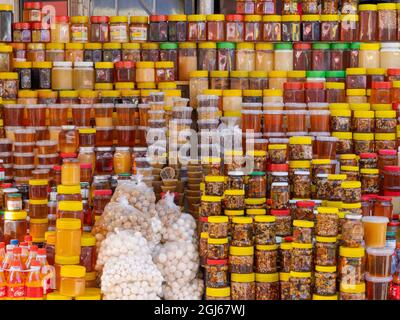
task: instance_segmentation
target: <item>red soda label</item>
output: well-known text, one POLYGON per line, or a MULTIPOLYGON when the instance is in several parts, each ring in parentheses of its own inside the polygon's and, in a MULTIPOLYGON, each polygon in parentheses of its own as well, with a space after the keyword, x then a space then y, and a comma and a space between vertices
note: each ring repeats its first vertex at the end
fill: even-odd
POLYGON ((41 287, 27 287, 26 290, 26 296, 29 298, 39 298, 43 297, 43 288, 41 287))
POLYGON ((5 286, 1 286, 0 289, 0 298, 6 297, 7 293, 7 287, 5 286))
POLYGON ((25 296, 25 287, 22 285, 18 286, 14 286, 8 287, 7 294, 8 298, 21 298, 25 296))
POLYGON ((392 281, 390 291, 390 300, 400 300, 400 283, 393 283, 392 281))

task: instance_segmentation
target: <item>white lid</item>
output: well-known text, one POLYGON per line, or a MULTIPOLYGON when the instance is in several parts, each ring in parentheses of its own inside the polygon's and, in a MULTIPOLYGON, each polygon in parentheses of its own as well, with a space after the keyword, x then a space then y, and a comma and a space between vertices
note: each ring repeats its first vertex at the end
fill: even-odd
POLYGON ((82 109, 92 108, 92 105, 90 104, 73 104, 72 103, 71 108, 82 109))
POLYGON ((57 61, 53 62, 53 67, 72 67, 72 62, 66 61, 57 61))
POLYGON ((288 183, 284 182, 275 182, 271 184, 271 187, 284 187, 288 186, 288 183))
POLYGON ((78 62, 74 62, 74 67, 93 67, 93 62, 86 61, 82 62, 84 61, 80 61, 78 62))
POLYGON ((136 105, 134 104, 115 104, 115 108, 135 108, 136 105))
MULTIPOLYGON (((276 115, 285 114, 285 111, 283 110, 265 110, 264 109, 263 114, 276 115)), ((295 112, 297 112, 296 110, 295 112)))
POLYGON ((306 109, 307 105, 306 103, 285 103, 285 107, 287 107, 299 109, 306 109))
POLYGON ((135 152, 142 152, 147 151, 147 147, 134 147, 133 150, 135 152))
POLYGON ((98 104, 93 104, 93 107, 97 109, 104 108, 113 108, 114 106, 114 104, 110 103, 96 103, 98 104))
MULTIPOLYGON (((244 176, 244 172, 242 171, 229 171, 228 174, 228 176, 244 176)), ((212 146, 211 144, 210 146, 212 146)))
POLYGON ((308 171, 296 171, 298 170, 294 171, 294 174, 297 175, 310 175, 310 172, 308 171))
POLYGON ((262 104, 264 105, 263 106, 264 108, 269 106, 274 107, 284 107, 285 104, 281 102, 266 102, 262 104))
POLYGON ((116 128, 115 126, 116 130, 134 130, 137 128, 134 126, 116 126, 116 128))
POLYGON ((65 125, 61 126, 62 128, 62 130, 72 130, 76 129, 76 126, 74 125, 65 125))
MULTIPOLYGON (((14 165, 13 168, 18 170, 19 169, 33 169, 36 167, 33 165, 14 165)), ((50 167, 53 167, 53 165, 50 165, 50 167)), ((38 167, 39 169, 39 166, 38 167)))
POLYGON ((320 173, 322 174, 317 174, 316 177, 319 178, 327 178, 328 176, 328 174, 324 174, 320 173))
POLYGON ((112 149, 112 147, 98 147, 97 146, 96 151, 111 151, 112 149))
MULTIPOLYGON (((12 155, 12 152, 0 152, 0 157, 7 157, 12 155)), ((2 158, 1 160, 3 160, 2 158)))
POLYGON ((14 146, 34 146, 35 144, 35 142, 14 142, 14 146))
POLYGON ((284 114, 289 115, 306 115, 311 111, 303 110, 286 110, 285 109, 284 114))
POLYGON ((197 100, 218 100, 219 98, 219 96, 215 95, 198 95, 197 98, 197 100))
POLYGON ((79 152, 94 152, 94 147, 79 147, 79 152))
POLYGON ((309 133, 307 132, 287 132, 286 135, 290 137, 291 136, 309 136, 309 133))
POLYGON ((4 104, 3 107, 5 108, 16 109, 20 109, 25 107, 25 105, 19 104, 4 104))
POLYGON ((385 42, 381 43, 381 49, 400 49, 400 43, 396 42, 385 42))
POLYGON ((328 110, 310 110, 308 111, 310 115, 330 115, 331 112, 328 110))
POLYGON ((288 176, 288 172, 272 172, 271 175, 274 176, 288 176))
POLYGON ((287 138, 270 138, 269 140, 270 144, 287 144, 289 143, 289 139, 287 138))
POLYGON ((335 137, 323 136, 317 136, 316 139, 318 141, 333 142, 337 142, 339 139, 335 137))
POLYGON ((242 108, 247 108, 245 107, 251 108, 262 107, 263 104, 261 103, 242 103, 242 108))
POLYGON ((138 104, 138 108, 141 109, 146 109, 150 108, 150 105, 148 104, 138 104))
MULTIPOLYGON (((54 165, 50 164, 51 165, 37 165, 37 168, 40 169, 52 169, 54 165)), ((15 166, 14 167, 15 169, 15 166)))
POLYGON ((355 220, 361 220, 363 216, 362 215, 352 214, 346 214, 345 217, 346 219, 355 220))
POLYGON ((388 223, 389 221, 390 220, 386 217, 378 216, 364 216, 362 219, 363 222, 376 223, 388 223))
POLYGON ((14 156, 17 157, 33 157, 34 155, 34 153, 33 152, 27 153, 16 153, 18 152, 14 153, 14 156))
POLYGON ((57 141, 53 140, 39 140, 41 141, 37 141, 36 144, 38 146, 52 146, 57 145, 57 141))
POLYGON ((310 107, 317 108, 324 108, 329 107, 329 103, 317 102, 312 102, 314 103, 309 103, 307 104, 310 109, 310 107))
POLYGON ((128 151, 131 149, 128 147, 115 147, 115 151, 128 151))
POLYGON ((367 248, 366 250, 368 255, 379 256, 390 256, 393 254, 394 250, 395 249, 388 247, 384 247, 386 248, 367 248))
MULTIPOLYGON (((329 132, 309 132, 310 137, 311 136, 319 137, 325 136, 323 137, 328 137, 332 134, 329 132)), ((313 138, 315 137, 311 137, 313 138)))
POLYGON ((366 273, 365 276, 365 280, 369 282, 383 283, 390 282, 391 282, 393 278, 392 276, 386 277, 375 277, 371 275, 368 273, 366 273))
POLYGON ((53 158, 58 157, 58 156, 57 152, 56 154, 49 154, 37 155, 38 158, 53 158))
POLYGON ((16 129, 15 132, 17 134, 30 134, 35 133, 37 132, 33 129, 27 129, 19 128, 21 129, 16 129))

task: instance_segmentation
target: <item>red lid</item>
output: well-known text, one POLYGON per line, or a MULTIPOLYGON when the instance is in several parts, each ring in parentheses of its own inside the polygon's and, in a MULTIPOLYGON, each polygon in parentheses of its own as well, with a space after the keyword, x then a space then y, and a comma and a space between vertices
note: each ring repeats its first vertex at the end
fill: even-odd
POLYGON ((384 195, 387 196, 400 197, 400 191, 384 191, 384 195))
POLYGON ((283 86, 285 90, 303 90, 303 82, 285 82, 283 86))
POLYGON ((55 22, 64 23, 68 23, 70 21, 69 16, 55 16, 55 22))
POLYGON ((150 18, 150 22, 161 22, 168 21, 168 16, 166 15, 151 15, 150 18))
POLYGON ((1 188, 8 188, 12 187, 12 183, 3 183, 2 185, 1 183, 1 188))
POLYGON ((54 165, 53 168, 54 171, 61 171, 61 165, 54 165))
POLYGON ((400 226, 400 222, 398 221, 392 221, 388 223, 388 226, 400 226))
POLYGON ((301 207, 314 207, 315 205, 316 204, 312 201, 297 201, 296 204, 296 206, 301 207))
POLYGON ((5 247, 5 243, 4 242, 0 242, 0 248, 4 248, 5 247))
POLYGON ((226 21, 231 21, 229 22, 236 21, 242 21, 244 20, 244 16, 243 15, 233 14, 229 14, 231 15, 226 15, 226 21))
POLYGON ((393 214, 393 220, 399 220, 399 214, 393 214))
POLYGON ((19 247, 15 247, 14 249, 13 247, 13 254, 21 254, 22 250, 23 249, 19 247))
POLYGON ((293 237, 291 236, 288 236, 284 237, 284 242, 293 242, 293 237))
POLYGON ((32 236, 30 235, 25 235, 24 240, 24 241, 29 242, 33 241, 32 240, 32 236))
POLYGON ((305 90, 306 89, 324 89, 324 83, 320 82, 308 82, 304 83, 305 90))
POLYGON ((34 251, 34 252, 38 251, 38 246, 34 245, 31 245, 29 249, 30 251, 34 251))
POLYGON ((98 195, 112 195, 112 190, 94 190, 94 194, 95 196, 98 195))
POLYGON ((35 259, 33 260, 32 260, 30 265, 33 267, 40 267, 41 265, 41 263, 35 259))
POLYGON ((47 253, 46 252, 46 248, 39 248, 37 252, 39 256, 40 255, 46 255, 47 253))
POLYGON ((286 216, 290 215, 290 210, 288 209, 284 209, 280 210, 271 210, 271 215, 276 216, 286 216))
POLYGON ((26 246, 28 246, 28 243, 26 242, 21 242, 20 245, 21 247, 26 246))
POLYGON ((207 265, 221 265, 228 264, 228 260, 226 259, 219 260, 215 260, 207 259, 207 265))
POLYGON ((109 17, 107 16, 91 16, 90 21, 92 23, 109 23, 109 17))
POLYGON ((15 22, 17 23, 13 23, 13 28, 16 29, 30 29, 30 24, 26 22, 15 22))
POLYGON ((384 169, 386 171, 395 172, 399 172, 400 170, 400 166, 385 166, 384 169))
POLYGON ((311 44, 309 43, 295 43, 293 46, 293 47, 296 51, 298 49, 304 50, 311 49, 311 44))
POLYGON ((84 164, 80 164, 80 168, 83 169, 92 169, 92 164, 88 163, 82 163, 84 164))
POLYGON ((375 158, 377 158, 377 154, 375 153, 362 153, 358 156, 362 159, 375 158))
POLYGON ((371 88, 374 89, 391 89, 392 87, 392 83, 390 82, 375 82, 375 81, 371 83, 371 88))
POLYGON ((132 61, 118 61, 120 62, 116 62, 114 66, 115 66, 116 69, 127 68, 133 68, 135 67, 135 63, 132 61))
POLYGON ((27 9, 41 9, 42 7, 42 3, 40 2, 25 2, 24 4, 24 8, 27 9))
POLYGON ((48 24, 40 22, 35 22, 31 23, 31 29, 33 30, 50 29, 50 24, 48 24))
POLYGON ((208 222, 208 217, 199 217, 199 221, 204 222, 208 222))
POLYGON ((77 154, 75 153, 62 153, 60 154, 61 158, 65 159, 66 158, 77 158, 77 154))
POLYGON ((289 167, 288 164, 271 164, 269 165, 268 166, 268 171, 275 172, 288 172, 289 167))
POLYGON ((388 196, 378 196, 377 195, 376 200, 381 201, 392 201, 392 198, 388 196))
POLYGON ((400 75, 400 68, 388 68, 387 70, 387 74, 388 76, 395 75, 400 75))
POLYGON ((395 155, 397 154, 396 150, 388 149, 381 149, 377 152, 381 155, 395 155))

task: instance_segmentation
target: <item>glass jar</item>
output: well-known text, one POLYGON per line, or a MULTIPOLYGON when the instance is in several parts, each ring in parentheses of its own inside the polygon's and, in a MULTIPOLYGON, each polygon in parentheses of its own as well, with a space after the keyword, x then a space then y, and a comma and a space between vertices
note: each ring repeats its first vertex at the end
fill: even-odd
POLYGON ((304 14, 302 17, 302 40, 305 41, 319 41, 321 37, 321 29, 320 16, 316 14, 304 14))
MULTIPOLYGON (((274 45, 274 70, 283 71, 288 71, 293 70, 293 63, 294 63, 292 44, 284 43, 279 43, 274 45)), ((272 89, 274 88, 269 87, 272 89)))
POLYGON ((307 43, 295 43, 293 46, 294 51, 293 52, 293 69, 296 70, 309 70, 311 69, 312 61, 312 57, 311 44, 307 43))
POLYGON ((397 40, 396 17, 397 19, 396 11, 396 7, 395 3, 379 3, 377 6, 378 13, 377 15, 378 37, 378 41, 395 41, 397 40))
POLYGON ((20 22, 16 22, 12 24, 13 30, 13 41, 16 43, 21 43, 19 42, 25 43, 29 43, 33 40, 31 40, 31 35, 30 24, 28 23, 20 22))
POLYGON ((29 180, 29 199, 34 200, 43 200, 47 199, 48 193, 48 180, 40 179, 36 179, 34 180, 29 180))
POLYGON ((281 41, 281 25, 282 17, 279 15, 264 15, 263 18, 263 32, 262 37, 263 41, 267 41, 268 42, 273 41, 277 41, 277 42, 281 41))
POLYGON ((291 300, 311 300, 312 296, 311 289, 312 285, 311 276, 311 272, 297 272, 291 271, 289 280, 290 284, 290 292, 291 300))
POLYGON ((364 272, 364 262, 365 248, 349 248, 341 246, 339 250, 339 257, 338 274, 339 280, 341 284, 348 285, 357 285, 362 283, 364 272))
POLYGON ((187 40, 197 42, 202 41, 206 41, 207 36, 206 27, 206 15, 198 14, 194 14, 192 15, 188 15, 187 19, 188 21, 188 32, 187 40))
POLYGON ((341 23, 340 36, 340 41, 349 42, 357 41, 358 39, 358 35, 359 25, 358 27, 359 16, 355 14, 344 14, 340 16, 341 23))
POLYGON ((315 255, 315 264, 318 266, 336 266, 337 262, 337 237, 324 237, 316 236, 315 255))
POLYGON ((50 62, 32 62, 32 89, 51 89, 51 73, 52 63, 50 62))
POLYGON ((230 14, 225 16, 226 23, 225 26, 226 41, 231 42, 243 42, 244 40, 244 16, 240 15, 230 14))
POLYGON ((65 257, 78 256, 80 255, 81 247, 81 220, 77 219, 65 218, 57 219, 56 224, 56 255, 65 257))
POLYGON ((336 14, 323 14, 320 16, 321 22, 321 41, 339 41, 339 16, 336 14))
POLYGON ((128 29, 128 17, 126 16, 110 16, 109 18, 110 42, 113 43, 122 43, 129 42, 128 29))
POLYGON ((354 148, 354 153, 358 154, 363 153, 374 153, 375 148, 374 147, 374 134, 368 133, 355 133, 353 134, 354 148))
POLYGON ((81 266, 69 265, 65 265, 61 267, 60 274, 60 294, 66 296, 74 297, 82 295, 85 293, 85 277, 86 271, 85 267, 81 266))
MULTIPOLYGON (((221 14, 209 14, 211 15, 207 15, 207 41, 209 41, 220 42, 225 40, 225 28, 224 26, 225 16, 221 14)), ((186 36, 185 39, 181 40, 182 41, 186 41, 186 36)))

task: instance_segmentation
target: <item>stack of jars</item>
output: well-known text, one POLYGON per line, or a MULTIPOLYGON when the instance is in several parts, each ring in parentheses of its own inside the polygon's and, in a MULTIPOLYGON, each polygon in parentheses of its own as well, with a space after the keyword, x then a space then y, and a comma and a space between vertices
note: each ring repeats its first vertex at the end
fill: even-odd
POLYGON ((29 181, 29 233, 32 237, 32 241, 36 243, 41 243, 45 242, 45 233, 48 229, 49 224, 48 213, 49 213, 48 206, 48 197, 49 181, 46 179, 33 179, 29 181))

